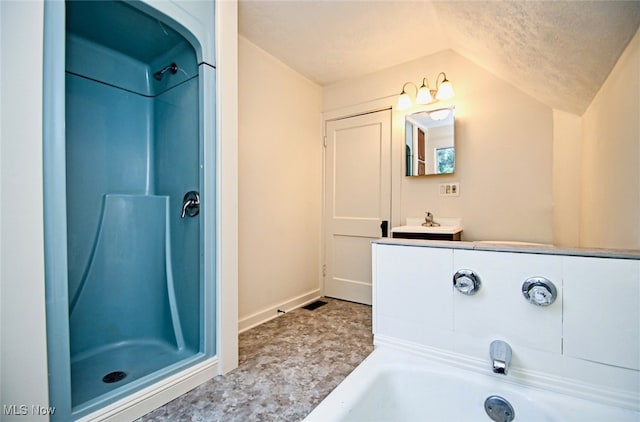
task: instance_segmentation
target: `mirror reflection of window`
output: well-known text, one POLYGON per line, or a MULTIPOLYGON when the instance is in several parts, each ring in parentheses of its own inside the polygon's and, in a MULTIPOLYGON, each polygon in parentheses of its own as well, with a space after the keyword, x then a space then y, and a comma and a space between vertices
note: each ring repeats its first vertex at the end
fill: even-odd
POLYGON ((438 174, 452 174, 455 169, 454 120, 454 106, 440 109, 428 111, 422 111, 405 116, 406 159, 405 163, 407 176, 416 176, 438 174))
POLYGON ((436 159, 435 163, 436 173, 439 174, 450 174, 454 172, 455 154, 455 148, 451 147, 447 147, 445 148, 440 148, 436 149, 435 158, 436 159))

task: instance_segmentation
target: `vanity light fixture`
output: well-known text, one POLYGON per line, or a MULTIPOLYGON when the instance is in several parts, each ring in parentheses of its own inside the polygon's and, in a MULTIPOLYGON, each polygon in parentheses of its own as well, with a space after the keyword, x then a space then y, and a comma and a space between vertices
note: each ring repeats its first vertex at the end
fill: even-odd
POLYGON ((416 104, 428 104, 437 101, 450 99, 455 95, 451 84, 444 72, 440 72, 436 79, 436 89, 431 89, 429 86, 428 80, 425 76, 419 89, 413 82, 406 82, 398 99, 397 106, 398 110, 405 110, 411 107, 413 103, 410 96, 406 91, 407 85, 412 85, 416 90, 416 104), (442 81, 439 80, 442 75, 442 81))

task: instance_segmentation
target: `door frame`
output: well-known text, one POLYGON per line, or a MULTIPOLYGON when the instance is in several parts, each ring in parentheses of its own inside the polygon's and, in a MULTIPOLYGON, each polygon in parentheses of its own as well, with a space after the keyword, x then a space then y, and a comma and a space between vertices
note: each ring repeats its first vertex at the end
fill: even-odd
POLYGON ((391 165, 391 200, 389 228, 400 225, 402 168, 404 145, 403 137, 404 133, 404 112, 400 112, 396 109, 397 95, 323 112, 322 125, 322 137, 321 141, 323 146, 322 175, 322 193, 321 232, 321 258, 319 268, 319 274, 321 294, 325 295, 326 244, 326 183, 327 177, 326 173, 327 153, 326 142, 328 122, 391 109, 391 149, 390 153, 391 165))

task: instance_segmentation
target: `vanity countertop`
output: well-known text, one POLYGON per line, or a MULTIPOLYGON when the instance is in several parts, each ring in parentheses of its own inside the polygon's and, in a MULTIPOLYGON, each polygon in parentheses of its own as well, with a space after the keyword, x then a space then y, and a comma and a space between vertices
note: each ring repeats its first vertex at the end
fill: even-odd
POLYGON ((403 233, 428 233, 432 234, 436 233, 449 234, 456 234, 461 232, 464 230, 458 226, 427 226, 405 225, 405 226, 392 227, 392 232, 403 233))
POLYGON ((397 245, 440 248, 463 249, 504 252, 576 256, 612 258, 633 259, 640 259, 640 250, 610 249, 557 247, 552 245, 540 244, 511 242, 469 241, 439 241, 411 239, 385 238, 380 238, 372 242, 378 244, 397 245))

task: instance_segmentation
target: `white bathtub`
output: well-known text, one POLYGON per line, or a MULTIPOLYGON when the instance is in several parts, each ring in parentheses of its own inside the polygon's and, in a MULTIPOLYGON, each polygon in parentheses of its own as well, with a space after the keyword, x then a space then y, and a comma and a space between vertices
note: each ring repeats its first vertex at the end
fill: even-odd
POLYGON ((469 371, 442 364, 408 352, 379 347, 366 359, 323 401, 306 417, 305 422, 354 421, 393 421, 401 422, 424 421, 491 421, 484 409, 485 398, 496 394, 509 401, 515 413, 515 421, 640 421, 640 412, 606 405, 509 382, 509 376, 495 375, 469 371))

